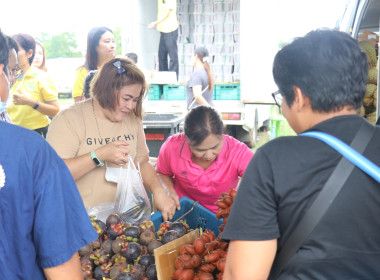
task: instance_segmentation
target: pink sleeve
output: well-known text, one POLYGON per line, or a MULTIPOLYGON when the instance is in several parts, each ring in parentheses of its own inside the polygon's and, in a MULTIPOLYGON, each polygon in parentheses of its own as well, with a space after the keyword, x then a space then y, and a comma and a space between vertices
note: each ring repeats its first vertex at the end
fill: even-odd
POLYGON ((242 177, 244 173, 254 154, 252 150, 246 146, 247 145, 243 143, 239 143, 237 146, 237 154, 236 158, 240 160, 237 161, 238 165, 238 173, 240 177, 242 177))
POLYGON ((161 173, 168 176, 173 176, 173 172, 171 167, 171 163, 172 159, 171 160, 170 152, 172 149, 173 144, 170 136, 162 145, 160 149, 158 158, 157 159, 157 163, 156 168, 157 172, 161 173))

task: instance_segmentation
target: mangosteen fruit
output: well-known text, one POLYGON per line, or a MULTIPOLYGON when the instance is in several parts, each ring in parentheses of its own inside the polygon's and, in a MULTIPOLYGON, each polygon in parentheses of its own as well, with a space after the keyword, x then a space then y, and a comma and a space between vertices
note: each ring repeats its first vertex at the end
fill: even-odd
POLYGON ((150 280, 157 280, 157 276, 156 265, 154 264, 152 264, 147 268, 146 273, 146 277, 150 280))
POLYGON ((187 227, 181 222, 175 222, 170 226, 169 230, 173 230, 177 231, 180 235, 181 236, 185 235, 187 232, 187 227))
POLYGON ((82 256, 91 254, 93 252, 93 248, 91 243, 89 243, 78 250, 79 255, 82 256))
POLYGON ((122 264, 122 265, 127 263, 126 258, 119 253, 114 255, 113 255, 111 259, 112 263, 116 265, 122 264))
POLYGON ((106 233, 109 238, 114 240, 115 239, 123 234, 126 228, 123 222, 119 222, 118 224, 111 224, 110 227, 107 228, 106 233))
POLYGON ((98 234, 99 236, 103 235, 106 229, 106 224, 100 220, 96 219, 92 219, 91 221, 93 226, 98 234))
POLYGON ((109 273, 107 273, 100 267, 102 266, 97 266, 94 271, 93 276, 96 280, 102 280, 104 276, 105 277, 107 278, 109 277, 109 273))
POLYGON ((113 279, 117 279, 117 277, 121 274, 121 270, 125 268, 127 266, 125 265, 120 264, 117 264, 113 265, 110 269, 110 278, 113 279))
POLYGON ((156 237, 154 233, 152 231, 148 230, 143 232, 140 234, 140 244, 145 245, 147 246, 151 241, 156 239, 156 237))
POLYGON ((161 223, 158 230, 157 230, 156 234, 158 239, 161 240, 161 239, 165 232, 167 232, 172 224, 170 221, 166 221, 162 223, 161 223))
POLYGON ((144 221, 142 222, 141 222, 139 226, 140 232, 149 231, 153 232, 154 233, 155 233, 155 229, 154 224, 152 221, 144 221))
POLYGON ((96 266, 97 264, 97 266, 107 262, 110 260, 110 254, 108 254, 105 250, 101 249, 96 249, 90 256, 90 260, 91 258, 96 266))
POLYGON ((122 255, 126 258, 128 263, 134 263, 135 260, 140 256, 141 250, 140 244, 139 244, 136 242, 129 242, 125 251, 126 252, 122 252, 122 255))
POLYGON ((138 280, 141 280, 145 275, 145 267, 142 266, 138 264, 134 264, 136 265, 132 265, 130 269, 130 273, 134 274, 138 280))
POLYGON ((112 246, 112 250, 114 254, 122 253, 120 252, 124 249, 122 248, 126 248, 127 242, 126 237, 123 235, 122 235, 114 240, 113 239, 112 246))
POLYGON ((180 237, 180 233, 179 235, 178 231, 172 230, 170 230, 165 233, 164 234, 162 237, 162 244, 165 244, 174 240, 180 237))
POLYGON ((118 277, 117 276, 116 280, 138 280, 138 279, 134 274, 130 273, 126 273, 122 272, 123 273, 120 273, 118 277))
POLYGON ((86 278, 91 278, 92 274, 93 276, 93 271, 94 265, 92 261, 89 257, 89 255, 85 255, 81 257, 80 262, 83 276, 86 280, 86 278))
POLYGON ((155 263, 155 259, 153 255, 147 254, 148 255, 144 255, 140 258, 138 263, 142 266, 146 268, 150 266, 150 265, 155 263))
POLYGON ((111 214, 107 217, 106 222, 106 226, 109 227, 110 227, 111 224, 118 224, 120 221, 121 223, 121 221, 120 217, 116 214, 111 214))
POLYGON ((100 237, 96 239, 92 242, 89 244, 93 247, 92 248, 93 251, 100 248, 101 246, 102 241, 100 237))
POLYGON ((124 235, 126 236, 128 241, 130 241, 137 242, 140 234, 140 231, 138 227, 136 226, 130 226, 125 230, 124 235))
POLYGON ((102 249, 109 254, 113 254, 112 247, 113 240, 109 239, 106 240, 102 243, 101 248, 102 249))
POLYGON ((152 255, 154 254, 154 249, 155 249, 163 245, 161 241, 157 240, 152 240, 148 245, 148 253, 152 255))

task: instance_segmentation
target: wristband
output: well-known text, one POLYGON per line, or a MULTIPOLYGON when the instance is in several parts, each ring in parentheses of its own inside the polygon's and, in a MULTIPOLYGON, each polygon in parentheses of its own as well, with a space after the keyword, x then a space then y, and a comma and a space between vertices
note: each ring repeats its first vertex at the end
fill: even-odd
POLYGON ((100 167, 104 166, 104 163, 99 160, 95 153, 95 151, 91 151, 91 157, 95 164, 100 167))
POLYGON ((34 107, 33 108, 33 109, 37 109, 39 106, 39 102, 38 99, 34 107))

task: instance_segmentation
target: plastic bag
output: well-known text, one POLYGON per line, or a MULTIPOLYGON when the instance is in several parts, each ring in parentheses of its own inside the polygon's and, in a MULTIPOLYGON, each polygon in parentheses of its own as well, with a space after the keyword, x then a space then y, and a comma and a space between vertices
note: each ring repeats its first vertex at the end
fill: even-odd
POLYGON ((143 184, 140 172, 136 167, 134 163, 132 158, 128 155, 127 172, 120 172, 120 176, 118 181, 115 200, 115 213, 117 213, 123 221, 133 224, 140 223, 145 220, 151 220, 151 206, 146 192, 143 184))
POLYGON ((95 216, 96 219, 100 220, 105 223, 107 218, 109 215, 114 213, 115 204, 113 202, 111 203, 104 203, 91 207, 87 209, 87 212, 89 216, 95 216))

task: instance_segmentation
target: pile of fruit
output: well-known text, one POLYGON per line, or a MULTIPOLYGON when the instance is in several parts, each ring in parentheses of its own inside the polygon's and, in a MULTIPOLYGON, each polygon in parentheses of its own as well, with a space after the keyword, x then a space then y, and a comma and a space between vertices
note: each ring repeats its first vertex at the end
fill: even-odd
POLYGON ((363 102, 363 106, 360 111, 360 114, 368 119, 370 122, 375 123, 376 121, 376 115, 377 93, 377 79, 378 75, 377 62, 377 52, 375 47, 376 43, 369 41, 365 40, 359 42, 361 50, 366 53, 368 61, 368 72, 366 90, 365 96, 363 102))
MULTIPOLYGON (((228 243, 221 239, 221 233, 215 238, 214 233, 210 230, 207 229, 190 244, 186 244, 181 248, 180 253, 175 262, 175 272, 171 279, 186 280, 205 280, 222 279, 224 270, 228 247, 228 243)), ((236 190, 231 188, 229 193, 223 193, 215 204, 219 207, 215 218, 219 219, 223 218, 223 224, 217 228, 222 232, 227 221, 236 192, 236 190)))
POLYGON ((169 222, 162 223, 156 234, 154 225, 152 221, 145 221, 137 225, 133 225, 123 222, 119 216, 115 214, 110 214, 105 223, 92 217, 91 218, 92 223, 99 236, 96 240, 80 249, 79 254, 81 258, 81 264, 84 280, 153 280, 157 279, 157 275, 154 256, 154 250, 164 244, 182 236, 189 231, 187 224, 183 221, 173 223, 169 222))

